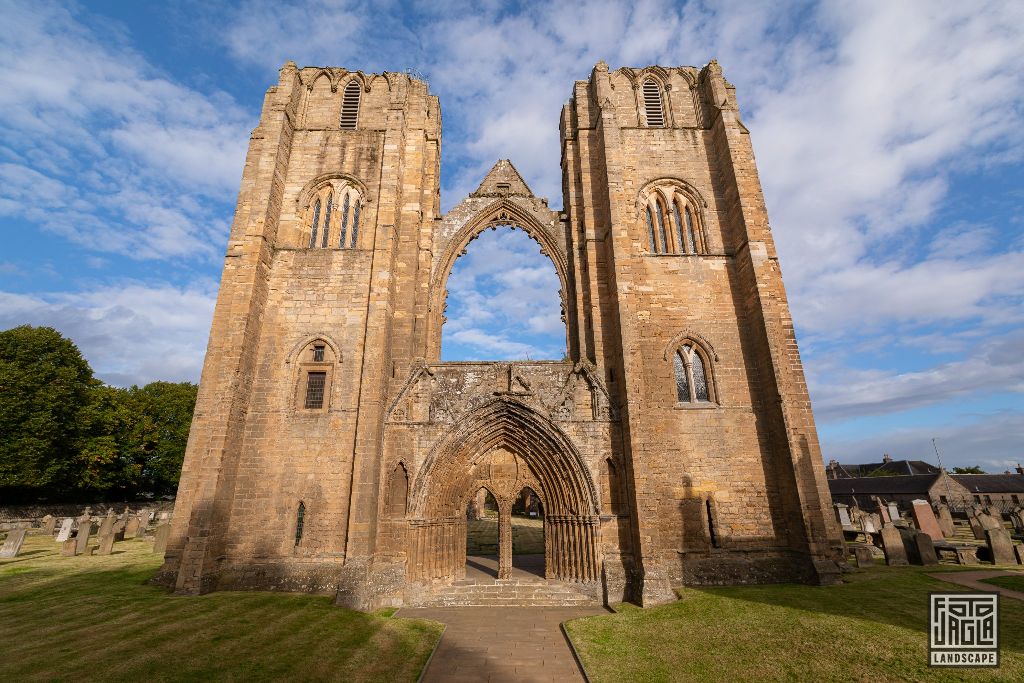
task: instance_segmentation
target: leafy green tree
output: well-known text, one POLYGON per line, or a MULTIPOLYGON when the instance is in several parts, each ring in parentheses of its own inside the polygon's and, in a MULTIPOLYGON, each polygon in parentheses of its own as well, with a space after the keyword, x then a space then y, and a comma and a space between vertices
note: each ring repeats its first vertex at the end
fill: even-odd
POLYGON ((89 399, 79 412, 80 437, 75 459, 76 487, 82 491, 109 495, 130 494, 138 490, 144 465, 144 453, 138 441, 139 425, 145 419, 140 410, 140 402, 133 391, 109 386, 96 386, 90 391, 89 399))
POLYGON ((971 466, 969 467, 953 467, 953 474, 986 474, 979 466, 971 466))
POLYGON ((96 383, 91 369, 74 343, 52 328, 24 325, 0 333, 0 490, 7 490, 7 498, 34 497, 68 489, 74 478, 73 464, 79 432, 78 413, 88 400, 89 393, 96 383))
POLYGON ((191 424, 198 388, 194 383, 153 382, 141 388, 132 388, 139 406, 142 418, 138 424, 136 442, 142 453, 143 468, 141 482, 147 490, 157 494, 174 493, 177 488, 191 424))

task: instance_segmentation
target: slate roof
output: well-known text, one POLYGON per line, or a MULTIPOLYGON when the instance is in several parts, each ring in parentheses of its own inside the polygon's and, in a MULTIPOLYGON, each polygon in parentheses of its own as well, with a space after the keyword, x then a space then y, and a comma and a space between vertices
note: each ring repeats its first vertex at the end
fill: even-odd
POLYGON ((973 493, 1024 493, 1024 475, 1016 474, 951 474, 953 479, 973 493))
POLYGON ((940 474, 931 474, 863 477, 836 479, 828 480, 830 490, 833 495, 852 495, 919 494, 926 494, 940 474))
MULTIPOLYGON (((877 472, 882 472, 893 475, 908 475, 937 474, 941 472, 939 468, 927 462, 918 460, 893 460, 888 462, 883 462, 859 464, 837 464, 835 471, 836 478, 853 478, 862 477, 877 472)), ((831 475, 833 469, 828 468, 831 475)))

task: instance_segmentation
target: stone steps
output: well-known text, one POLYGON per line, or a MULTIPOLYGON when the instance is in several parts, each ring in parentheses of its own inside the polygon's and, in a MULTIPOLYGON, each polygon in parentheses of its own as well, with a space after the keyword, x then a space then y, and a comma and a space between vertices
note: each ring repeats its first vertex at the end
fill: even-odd
POLYGON ((600 605, 600 599, 588 594, 569 584, 552 581, 512 579, 485 583, 462 581, 438 590, 415 602, 415 606, 428 607, 498 606, 527 606, 550 607, 563 606, 567 607, 600 605))

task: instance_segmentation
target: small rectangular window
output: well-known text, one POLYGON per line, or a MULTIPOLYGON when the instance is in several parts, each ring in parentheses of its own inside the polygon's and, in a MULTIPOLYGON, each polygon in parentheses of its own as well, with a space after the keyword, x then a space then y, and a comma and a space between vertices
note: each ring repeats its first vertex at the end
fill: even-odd
POLYGON ((305 402, 305 408, 310 409, 319 409, 323 407, 324 395, 326 376, 326 372, 308 372, 305 402))
POLYGON ((324 361, 324 354, 325 346, 320 345, 314 346, 313 353, 313 360, 316 362, 320 362, 324 361))
POLYGON ((1012 494, 1012 499, 1015 505, 1019 504, 1020 502, 1019 496, 1016 494, 1012 494))
POLYGON ((980 495, 974 495, 974 501, 979 504, 982 502, 981 499, 980 495))
POLYGON ((992 504, 992 500, 990 496, 988 495, 986 495, 984 496, 986 505, 990 505, 992 504))

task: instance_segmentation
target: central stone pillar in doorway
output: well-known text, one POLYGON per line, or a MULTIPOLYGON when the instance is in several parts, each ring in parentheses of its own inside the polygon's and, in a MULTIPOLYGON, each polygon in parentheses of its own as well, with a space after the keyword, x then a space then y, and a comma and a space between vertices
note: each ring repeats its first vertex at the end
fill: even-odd
POLYGON ((511 501, 504 500, 499 503, 499 514, 498 537, 499 546, 498 579, 506 579, 511 578, 512 564, 512 535, 511 512, 511 501))

